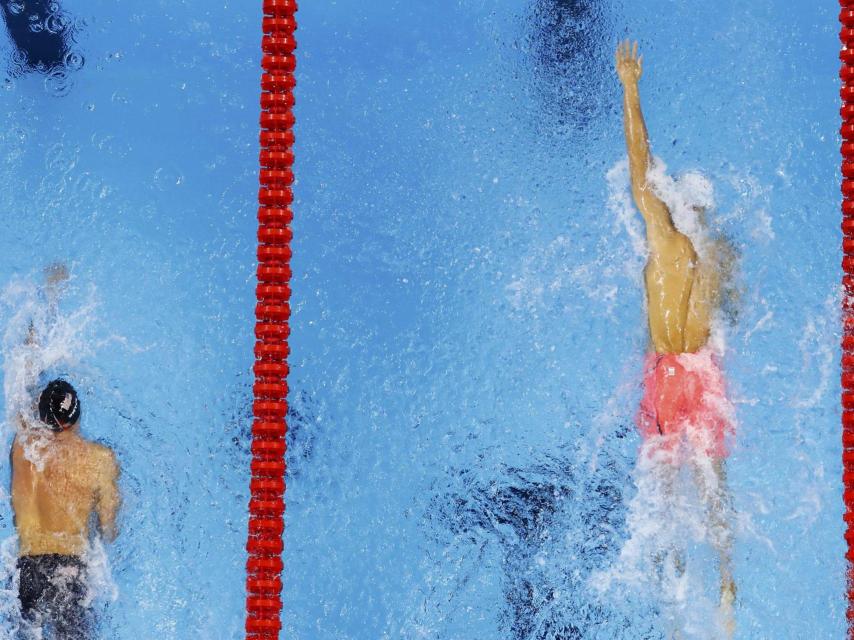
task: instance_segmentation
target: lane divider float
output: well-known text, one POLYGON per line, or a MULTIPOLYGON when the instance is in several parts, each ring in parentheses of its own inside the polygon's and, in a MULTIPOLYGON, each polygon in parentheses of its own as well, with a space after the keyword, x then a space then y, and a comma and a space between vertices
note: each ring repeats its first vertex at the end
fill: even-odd
POLYGON ((290 300, 292 222, 294 145, 294 133, 295 41, 297 3, 293 0, 263 0, 261 97, 257 251, 256 323, 255 328, 252 444, 246 575, 246 640, 278 640, 281 629, 284 513, 285 509, 285 464, 287 412, 290 300))

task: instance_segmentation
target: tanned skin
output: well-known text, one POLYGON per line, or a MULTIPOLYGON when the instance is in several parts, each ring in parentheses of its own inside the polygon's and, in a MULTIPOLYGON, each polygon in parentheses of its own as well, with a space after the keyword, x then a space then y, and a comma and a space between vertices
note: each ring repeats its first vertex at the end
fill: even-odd
POLYGON ((117 535, 116 518, 120 504, 119 492, 117 487, 118 469, 114 454, 107 448, 88 441, 79 435, 79 423, 57 434, 29 436, 49 440, 47 446, 37 448, 42 461, 42 470, 24 455, 28 436, 19 434, 15 439, 12 451, 12 504, 14 511, 16 528, 20 539, 20 555, 58 554, 80 556, 85 552, 90 534, 88 522, 92 511, 96 513, 100 532, 104 539, 111 542, 117 535))
MULTIPOLYGON (((12 473, 12 502, 21 556, 55 554, 80 556, 85 552, 90 536, 89 523, 91 513, 96 513, 99 532, 106 541, 113 541, 117 534, 116 519, 120 504, 118 485, 119 468, 115 456, 109 448, 86 440, 79 434, 79 422, 56 434, 42 426, 27 426, 21 417, 11 453, 12 473), (38 459, 38 465, 26 455, 28 451, 38 459)), ((48 268, 46 289, 49 305, 56 307, 59 286, 69 277, 64 265, 58 264, 48 268)), ((28 343, 36 341, 35 331, 31 328, 28 343)))
MULTIPOLYGON (((616 53, 616 70, 623 87, 624 123, 633 199, 645 222, 649 256, 644 271, 644 276, 648 307, 648 321, 651 346, 657 354, 693 353, 707 344, 710 335, 711 319, 720 302, 720 272, 713 260, 708 264, 702 263, 690 239, 676 229, 669 209, 655 193, 648 179, 651 157, 646 126, 642 115, 638 85, 642 74, 643 57, 638 55, 638 44, 625 41, 618 46, 616 53)), ((713 462, 717 491, 704 480, 700 470, 695 469, 695 476, 701 495, 709 510, 712 527, 725 534, 714 537, 719 556, 721 581, 721 611, 727 636, 731 638, 734 632, 732 609, 736 590, 731 571, 731 540, 723 502, 727 495, 723 460, 716 458, 713 462)))
POLYGON ((647 179, 650 162, 648 135, 641 109, 638 84, 642 71, 642 56, 637 57, 637 42, 631 50, 630 43, 624 42, 617 51, 617 70, 624 89, 624 123, 630 170, 633 198, 645 221, 649 256, 644 272, 646 289, 649 305, 648 315, 650 338, 656 353, 692 353, 706 345, 709 338, 712 313, 717 305, 718 278, 716 269, 704 268, 690 239, 675 228, 669 209, 655 194, 647 179))

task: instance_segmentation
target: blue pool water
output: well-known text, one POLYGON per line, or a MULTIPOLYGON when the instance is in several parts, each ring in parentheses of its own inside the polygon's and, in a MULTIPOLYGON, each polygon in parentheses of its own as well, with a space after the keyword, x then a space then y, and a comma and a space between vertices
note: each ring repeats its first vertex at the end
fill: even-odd
MULTIPOLYGON (((245 544, 253 320, 260 10, 237 3, 219 3, 209 9, 193 2, 111 2, 62 0, 62 9, 72 15, 80 31, 70 48, 83 57, 83 67, 64 74, 3 75, 0 198, 4 213, 4 250, 0 256, 0 287, 5 291, 2 317, 7 384, 11 355, 23 334, 21 314, 41 305, 33 292, 43 267, 56 260, 67 260, 73 276, 60 310, 78 336, 55 341, 45 357, 49 372, 66 374, 82 392, 83 433, 115 448, 121 464, 124 501, 118 542, 106 551, 113 578, 105 580, 95 605, 102 613, 101 638, 238 638, 243 627, 245 544)), ((8 573, 13 531, 8 500, 8 465, 2 465, 0 528, 8 573)), ((0 37, 3 60, 12 58, 11 43, 0 37)), ((10 637, 15 620, 4 620, 0 637, 10 637)), ((4 611, 15 603, 9 590, 0 599, 4 611)))
MULTIPOLYGON (((690 638, 715 638, 716 567, 695 520, 662 525, 654 512, 633 521, 627 516, 639 507, 634 418, 646 335, 640 274, 643 257, 628 230, 639 230, 637 214, 627 211, 620 96, 611 61, 619 38, 638 38, 646 58, 642 94, 654 150, 675 177, 696 171, 712 183, 715 206, 708 219, 739 249, 741 299, 736 323, 726 329, 724 363, 740 429, 728 472, 734 501, 738 638, 844 637, 844 614, 838 394, 837 29, 835 6, 777 1, 697 3, 596 1, 369 3, 341 0, 301 6, 299 80, 292 401, 297 411, 289 460, 285 638, 481 639, 662 638, 675 624, 690 638), (644 525, 687 540, 689 569, 683 582, 662 586, 643 574, 643 559, 619 556, 644 525), (614 577, 606 591, 596 588, 604 574, 614 577)), ((655 551, 655 534, 640 545, 640 554, 655 551)))
MULTIPOLYGON (((644 476, 634 469, 639 441, 632 424, 646 339, 636 215, 628 205, 618 86, 612 70, 613 48, 624 36, 640 39, 646 68, 641 90, 654 150, 674 176, 701 176, 713 186, 715 206, 709 220, 739 248, 741 300, 736 321, 724 331, 725 364, 740 431, 728 469, 734 509, 737 638, 843 638, 845 608, 838 398, 837 28, 835 8, 768 0, 704 3, 571 0, 371 3, 341 0, 300 6, 290 438, 283 637, 307 639, 564 640, 571 638, 663 638, 676 625, 687 638, 714 638, 715 566, 689 493, 677 530, 644 509, 644 476), (644 527, 667 537, 684 529, 689 564, 683 581, 660 583, 643 573, 657 538, 644 536, 644 527)), ((46 368, 77 380, 84 406, 83 432, 117 449, 125 498, 119 541, 94 555, 103 561, 96 603, 103 638, 238 638, 242 627, 253 289, 260 7, 223 3, 63 1, 75 23, 73 70, 8 76, 2 85, 0 206, 6 211, 5 250, 0 256, 6 389, 28 317, 44 310, 36 289, 44 265, 66 259, 73 274, 56 335, 40 356, 46 368)), ((16 625, 10 577, 16 543, 5 493, 0 521, 7 590, 0 594, 6 636, 16 625)), ((12 45, 0 40, 0 54, 11 59, 12 45)))

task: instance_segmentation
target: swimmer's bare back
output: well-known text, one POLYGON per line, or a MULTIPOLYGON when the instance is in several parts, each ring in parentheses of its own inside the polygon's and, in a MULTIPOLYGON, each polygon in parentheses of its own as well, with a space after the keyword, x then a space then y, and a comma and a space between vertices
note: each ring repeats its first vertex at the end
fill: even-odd
POLYGON ((75 427, 58 433, 32 434, 20 433, 15 439, 12 450, 12 501, 22 556, 47 554, 82 555, 88 544, 90 514, 96 513, 101 535, 108 540, 113 540, 117 534, 116 517, 120 502, 117 484, 119 469, 113 452, 108 448, 84 439, 75 427), (40 464, 36 466, 25 454, 25 447, 38 456, 40 464))
POLYGON ((717 305, 718 279, 717 270, 700 262, 698 255, 690 239, 675 228, 669 209, 655 193, 647 178, 650 162, 648 135, 641 109, 638 84, 642 73, 642 56, 638 56, 636 42, 633 46, 627 41, 618 47, 616 54, 616 69, 624 89, 624 123, 633 198, 645 221, 649 255, 644 274, 648 305, 649 332, 653 348, 658 353, 685 353, 699 351, 709 339, 712 314, 717 305))

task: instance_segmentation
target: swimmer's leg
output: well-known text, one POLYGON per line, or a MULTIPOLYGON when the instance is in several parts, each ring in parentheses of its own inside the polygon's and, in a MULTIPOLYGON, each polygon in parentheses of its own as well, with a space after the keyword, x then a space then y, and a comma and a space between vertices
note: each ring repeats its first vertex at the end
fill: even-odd
MULTIPOLYGON (((653 560, 659 582, 663 584, 668 572, 672 570, 672 576, 678 578, 685 574, 686 563, 684 550, 673 542, 677 537, 670 532, 662 530, 659 539, 659 545, 654 553, 653 560)), ((657 476, 662 504, 659 515, 660 527, 670 527, 677 526, 673 514, 677 498, 676 485, 679 472, 679 467, 666 461, 657 463, 654 472, 657 476)))
POLYGON ((680 638, 683 622, 679 604, 681 589, 680 583, 687 569, 683 530, 684 524, 679 520, 680 504, 684 498, 683 477, 684 459, 677 443, 664 437, 654 435, 645 441, 640 450, 635 478, 638 493, 634 500, 641 519, 638 535, 642 536, 645 549, 645 561, 648 567, 654 593, 659 597, 661 619, 667 640, 680 638))
POLYGON ((732 500, 727 485, 724 459, 704 457, 693 464, 694 477, 702 500, 707 510, 709 521, 709 531, 711 542, 718 554, 720 575, 720 613, 725 633, 728 639, 733 637, 735 631, 734 606, 736 594, 736 587, 732 570, 732 554, 733 538, 730 522, 732 511, 732 500))

